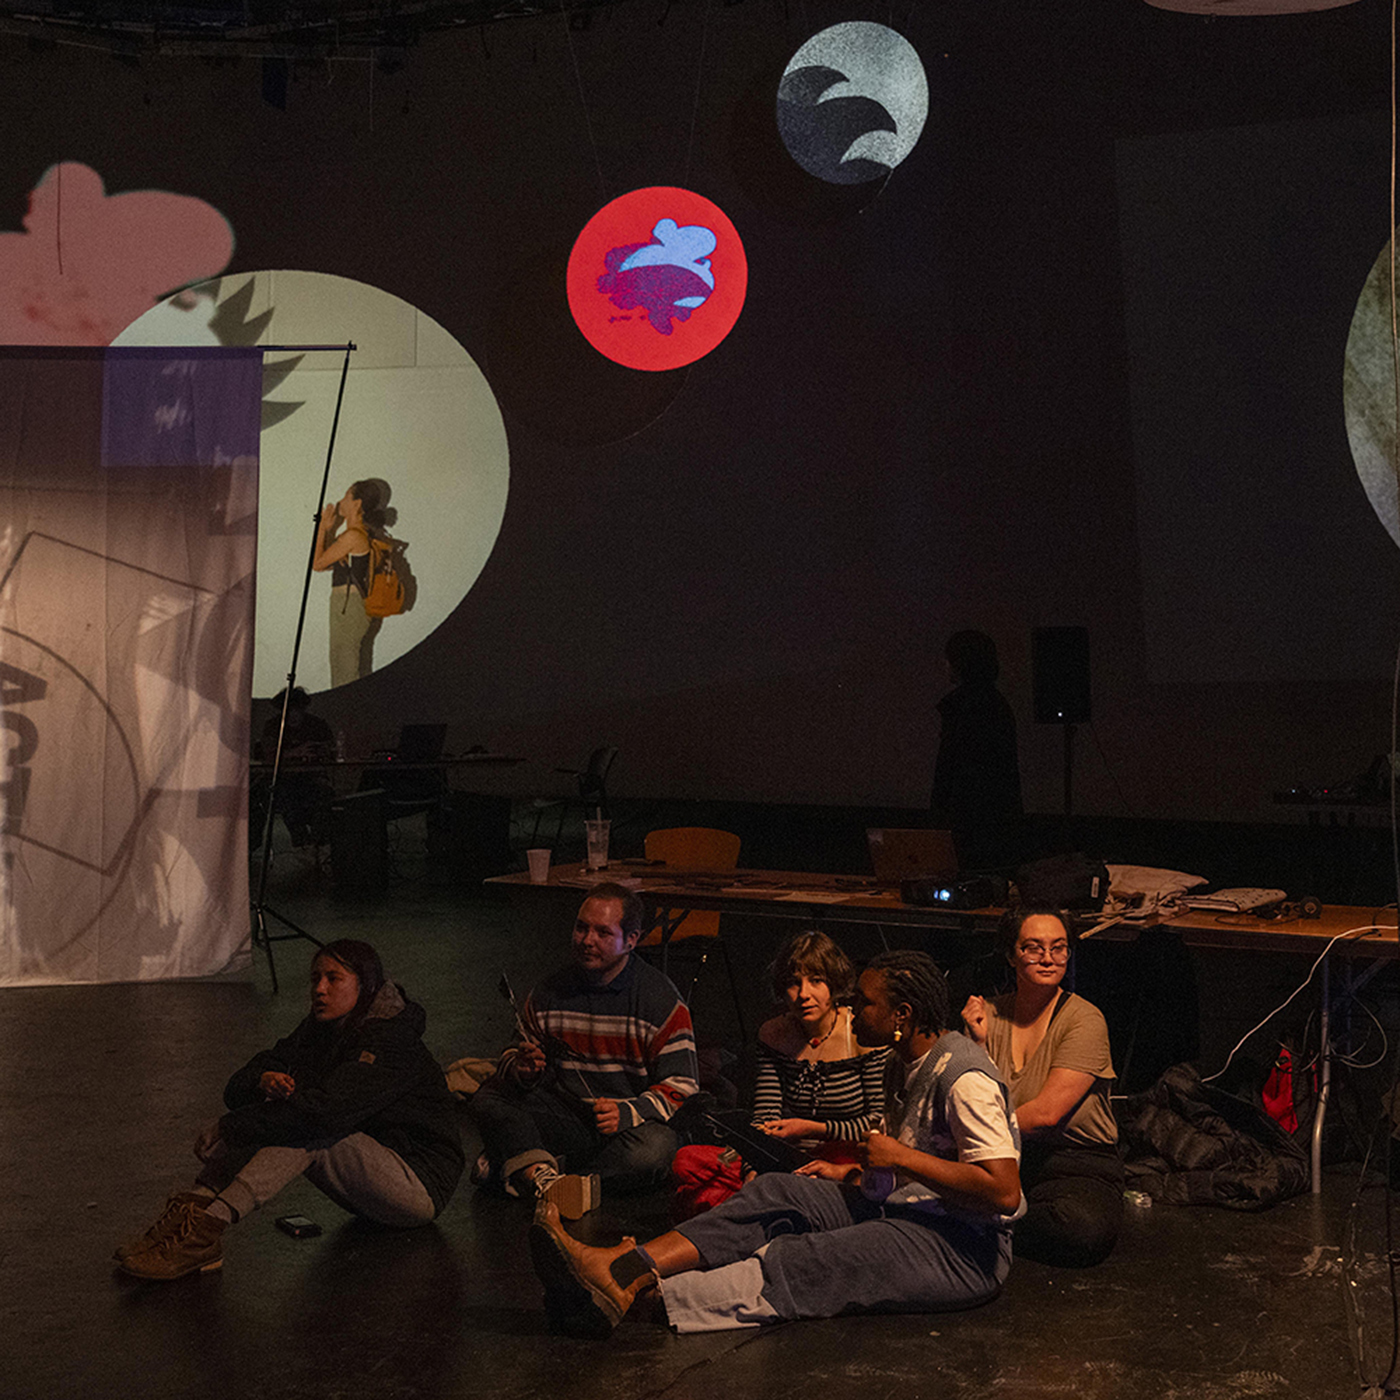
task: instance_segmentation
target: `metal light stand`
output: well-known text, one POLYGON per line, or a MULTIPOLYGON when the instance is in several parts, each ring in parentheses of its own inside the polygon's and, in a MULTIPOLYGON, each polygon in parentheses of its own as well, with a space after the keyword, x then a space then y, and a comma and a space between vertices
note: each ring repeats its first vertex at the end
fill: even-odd
POLYGON ((263 828, 261 861, 256 895, 252 905, 252 941, 267 957, 274 995, 279 989, 272 944, 302 938, 320 947, 322 942, 267 904, 266 895, 270 865, 277 790, 280 772, 287 714, 295 681, 319 531, 320 509, 326 498, 333 454, 351 353, 358 349, 353 342, 339 345, 265 346, 264 352, 302 352, 344 350, 344 358, 316 511, 314 515, 291 661, 285 686, 263 828), (269 916, 290 932, 271 933, 268 927, 269 916))

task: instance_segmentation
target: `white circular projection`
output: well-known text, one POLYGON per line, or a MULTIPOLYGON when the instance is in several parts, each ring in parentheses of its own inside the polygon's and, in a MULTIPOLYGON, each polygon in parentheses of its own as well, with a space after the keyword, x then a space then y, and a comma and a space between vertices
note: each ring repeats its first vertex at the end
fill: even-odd
POLYGON ((790 154, 808 172, 831 183, 855 184, 887 176, 911 152, 927 120, 929 97, 927 79, 917 52, 901 35, 882 25, 864 21, 837 24, 808 39, 788 64, 778 88, 777 117, 780 134, 790 154))
MULTIPOLYGON (((409 608, 379 623, 365 652, 368 670, 378 671, 429 636, 457 606, 479 576, 494 546, 504 514, 509 482, 508 446, 501 414, 483 374, 459 344, 435 322, 409 304, 373 286, 321 273, 270 270, 215 279, 178 294, 141 316, 112 343, 121 346, 354 344, 335 443, 327 499, 338 502, 353 482, 371 477, 389 485, 387 535, 402 543, 409 580, 409 608)), ((268 695, 282 688, 290 667, 300 598, 345 355, 339 351, 265 355, 259 510, 254 694, 268 695)), ((315 692, 330 687, 329 644, 330 574, 313 573, 297 673, 298 683, 315 692)))
POLYGON ((1395 464, 1396 422, 1395 406, 1396 388, 1392 345, 1390 291, 1390 245, 1385 246, 1376 260, 1359 297, 1350 328, 1345 357, 1343 395, 1347 431, 1355 467, 1374 510, 1394 541, 1400 545, 1400 497, 1395 464))

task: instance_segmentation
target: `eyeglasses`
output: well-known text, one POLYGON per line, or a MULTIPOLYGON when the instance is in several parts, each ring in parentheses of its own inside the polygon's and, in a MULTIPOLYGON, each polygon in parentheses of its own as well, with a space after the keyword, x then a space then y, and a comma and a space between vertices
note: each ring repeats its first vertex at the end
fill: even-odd
POLYGON ((1047 959, 1056 964, 1067 964, 1070 949, 1066 942, 1048 946, 1036 943, 1028 943, 1017 946, 1016 952, 1018 957, 1029 962, 1038 962, 1047 959))

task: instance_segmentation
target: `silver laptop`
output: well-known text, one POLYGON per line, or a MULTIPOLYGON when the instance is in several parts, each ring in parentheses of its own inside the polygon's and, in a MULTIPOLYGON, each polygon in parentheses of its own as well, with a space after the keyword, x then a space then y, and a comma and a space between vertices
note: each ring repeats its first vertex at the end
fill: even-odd
POLYGON ((883 884, 897 884, 906 879, 927 878, 952 880, 958 873, 958 863, 951 831, 936 829, 870 828, 866 833, 875 878, 883 884))

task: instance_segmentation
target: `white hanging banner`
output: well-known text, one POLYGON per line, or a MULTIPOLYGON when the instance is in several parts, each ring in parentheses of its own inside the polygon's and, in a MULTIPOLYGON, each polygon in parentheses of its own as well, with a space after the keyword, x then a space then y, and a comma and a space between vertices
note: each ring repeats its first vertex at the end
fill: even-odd
POLYGON ((0 856, 0 985, 127 981, 208 975, 249 960, 247 786, 262 369, 259 349, 69 350, 0 347, 0 856))

